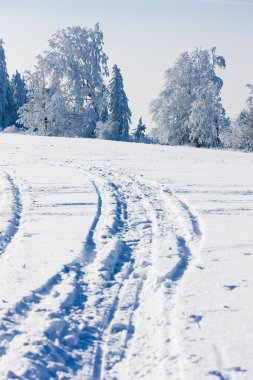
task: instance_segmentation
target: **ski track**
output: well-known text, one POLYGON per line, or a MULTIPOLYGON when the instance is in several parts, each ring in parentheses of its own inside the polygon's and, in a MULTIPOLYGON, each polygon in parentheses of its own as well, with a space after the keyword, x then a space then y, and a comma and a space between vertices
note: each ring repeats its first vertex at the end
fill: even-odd
MULTIPOLYGON (((182 201, 165 186, 117 170, 91 167, 81 172, 89 177, 97 193, 98 201, 97 213, 88 234, 80 260, 65 266, 40 288, 35 290, 5 313, 1 321, 0 330, 0 378, 35 379, 78 379, 95 380, 153 378, 174 376, 179 379, 183 359, 179 354, 180 339, 176 323, 177 311, 177 283, 181 280, 192 261, 200 260, 198 253, 202 234, 198 219, 186 203, 182 201), (8 368, 10 361, 12 366, 8 368)), ((19 191, 10 177, 6 176, 13 195, 12 205, 11 234, 7 228, 1 238, 6 235, 11 240, 19 228, 22 208, 19 191)))

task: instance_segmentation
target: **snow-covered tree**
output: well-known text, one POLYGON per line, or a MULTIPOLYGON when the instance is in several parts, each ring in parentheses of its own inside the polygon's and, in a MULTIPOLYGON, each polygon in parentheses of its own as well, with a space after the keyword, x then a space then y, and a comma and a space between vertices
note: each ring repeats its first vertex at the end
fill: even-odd
POLYGON ((221 103, 220 93, 223 83, 221 79, 216 75, 215 71, 216 67, 225 68, 225 61, 223 57, 216 55, 216 48, 210 50, 195 49, 190 55, 187 51, 181 55, 172 69, 167 70, 166 75, 166 82, 163 90, 157 99, 152 102, 151 107, 152 114, 156 127, 152 134, 160 143, 175 145, 182 145, 187 144, 195 146, 214 147, 220 145, 220 134, 221 130, 227 127, 229 123, 221 103))
POLYGON ((142 120, 142 116, 139 120, 138 124, 136 128, 133 133, 134 140, 137 141, 142 141, 144 139, 145 135, 146 128, 145 124, 143 124, 142 120))
POLYGON ((151 136, 159 142, 163 144, 178 145, 189 144, 189 137, 188 122, 191 105, 194 99, 192 91, 192 63, 188 52, 186 52, 180 55, 173 68, 169 69, 165 72, 165 84, 163 89, 158 98, 151 103, 151 113, 156 126, 151 132, 151 136))
POLYGON ((12 90, 13 94, 13 98, 15 110, 14 109, 15 115, 15 122, 18 118, 18 112, 19 108, 25 104, 27 100, 27 91, 24 79, 23 79, 18 71, 16 71, 16 73, 12 76, 11 83, 12 90))
POLYGON ((115 129, 113 135, 113 140, 121 140, 126 141, 129 137, 129 126, 131 123, 131 118, 132 114, 128 105, 128 99, 124 90, 123 78, 120 70, 117 65, 114 65, 111 79, 108 87, 109 97, 109 122, 113 123, 115 129))
POLYGON ((189 134, 190 144, 197 147, 217 147, 221 146, 221 133, 229 126, 229 121, 221 104, 221 99, 216 97, 217 93, 213 85, 207 85, 203 92, 201 92, 197 98, 193 103, 191 108, 191 112, 189 118, 189 134))
POLYGON ((41 133, 47 133, 53 135, 60 135, 90 137, 94 137, 97 122, 104 119, 106 114, 106 88, 103 77, 108 76, 107 57, 103 51, 103 34, 96 23, 94 29, 71 27, 58 31, 49 41, 49 50, 39 57, 34 72, 27 73, 26 80, 28 89, 27 102, 20 110, 20 122, 29 128, 36 129, 41 133))
POLYGON ((253 85, 247 85, 250 91, 250 95, 247 101, 246 107, 242 111, 237 118, 232 124, 229 136, 229 141, 228 146, 233 148, 246 150, 253 151, 253 85))
POLYGON ((17 108, 19 108, 23 105, 24 105, 27 99, 27 91, 24 79, 23 79, 18 71, 16 71, 16 72, 12 77, 11 81, 11 85, 13 90, 13 96, 14 102, 17 108))
POLYGON ((50 82, 45 71, 44 59, 41 55, 37 57, 38 62, 33 73, 29 72, 26 73, 26 83, 28 84, 27 101, 19 110, 20 117, 18 122, 21 123, 31 131, 40 134, 65 135, 64 131, 65 121, 65 100, 61 90, 60 85, 53 87, 50 82))
POLYGON ((15 109, 14 105, 12 89, 10 84, 8 72, 7 71, 5 54, 4 47, 4 43, 2 39, 0 39, 0 130, 5 128, 14 122, 15 118, 15 109))

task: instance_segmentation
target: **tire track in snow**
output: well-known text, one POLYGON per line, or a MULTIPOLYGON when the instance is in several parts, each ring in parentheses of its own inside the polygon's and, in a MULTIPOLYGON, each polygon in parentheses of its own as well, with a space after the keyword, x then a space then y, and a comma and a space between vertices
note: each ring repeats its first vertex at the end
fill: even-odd
MULTIPOLYGON (((92 232, 92 240, 96 242, 96 254, 92 254, 94 258, 83 270, 86 282, 85 297, 90 298, 90 302, 85 302, 85 311, 88 317, 82 322, 83 329, 80 335, 84 336, 86 341, 90 341, 85 353, 85 361, 84 366, 91 369, 91 377, 99 376, 98 373, 100 365, 100 360, 99 355, 100 349, 101 333, 107 326, 110 322, 117 304, 117 295, 121 284, 113 279, 118 274, 124 279, 127 275, 131 264, 131 260, 124 244, 119 238, 114 236, 121 231, 123 224, 123 219, 128 217, 125 203, 120 200, 117 193, 117 185, 107 180, 105 186, 107 188, 101 198, 107 200, 103 208, 109 205, 108 210, 104 212, 104 216, 97 224, 97 230, 92 232), (98 302, 101 312, 97 317, 98 319, 94 329, 89 323, 89 317, 94 318, 93 313, 98 311, 98 308, 94 308, 93 296, 95 295, 95 302, 98 302), (101 289, 107 289, 106 292, 98 292, 99 287, 101 289), (112 304, 105 302, 108 297, 112 304), (89 360, 90 356, 90 365, 86 365, 89 360), (90 349, 91 355, 88 354, 90 349), (89 314, 89 306, 91 314, 89 314), (93 237, 97 234, 96 238, 93 237)), ((36 353, 29 348, 29 352, 26 355, 23 351, 23 357, 19 361, 26 360, 28 363, 23 363, 23 367, 28 368, 28 372, 25 372, 25 376, 49 376, 49 372, 45 373, 40 372, 42 367, 45 372, 46 363, 50 360, 50 356, 55 349, 56 343, 50 342, 50 346, 45 344, 46 350, 51 353, 48 357, 45 353, 42 346, 36 353), (39 353, 44 351, 44 356, 39 353), (32 362, 26 358, 29 356, 32 362)), ((43 298, 36 309, 32 308, 31 312, 26 316, 26 330, 28 330, 29 320, 32 320, 33 314, 40 312, 41 307, 43 311, 41 318, 45 318, 45 309, 42 308, 44 303, 50 298, 50 294, 43 298)), ((57 355, 54 355, 54 364, 50 369, 50 376, 55 375, 55 371, 59 370, 59 362, 64 359, 62 353, 57 360, 57 355)), ((73 354, 76 345, 74 343, 71 348, 69 346, 65 352, 65 356, 73 358, 73 354)), ((63 333, 63 339, 68 334, 70 341, 74 341, 73 336, 68 331, 63 333)), ((57 329, 61 330, 61 322, 52 320, 57 329)), ((55 335, 50 328, 50 333, 47 338, 51 336, 55 339, 55 335)), ((78 367, 78 365, 69 369, 75 373, 78 367)), ((12 343, 12 354, 14 354, 16 345, 12 343)), ((104 179, 98 179, 97 183, 101 188, 101 182, 104 179)), ((64 309, 60 308, 60 314, 64 315, 64 309)), ((39 337, 43 336, 43 331, 40 331, 39 337)), ((62 349, 62 338, 59 344, 62 349)), ((65 372, 67 372, 66 368, 59 371, 65 372)), ((25 333, 21 326, 21 334, 25 333)), ((136 223, 140 224, 137 216, 136 223)), ((44 336, 48 331, 44 329, 44 336)), ((135 200, 139 203, 139 197, 135 200)), ((74 315, 78 314, 74 309, 74 315)), ((86 347, 82 347, 82 353, 86 347)), ((33 327, 31 323, 29 330, 33 327)), ((55 313, 50 313, 55 317, 55 313)), ((14 339, 19 340, 19 336, 14 339)), ((130 243, 135 244, 134 240, 130 243)), ((73 373, 70 375, 72 379, 73 373)))
MULTIPOLYGON (((89 176, 98 194, 98 210, 88 235, 83 253, 83 260, 66 266, 42 287, 20 302, 3 320, 2 353, 5 354, 0 362, 0 367, 6 376, 8 358, 18 357, 18 366, 15 359, 9 376, 16 376, 15 370, 25 378, 46 378, 60 376, 71 378, 99 379, 122 378, 122 368, 137 355, 146 347, 148 356, 140 357, 140 363, 146 373, 150 372, 150 367, 161 367, 159 374, 164 377, 170 372, 160 364, 161 357, 170 359, 171 354, 166 352, 171 337, 168 333, 170 321, 165 317, 167 312, 171 313, 172 303, 166 299, 171 297, 173 282, 180 278, 178 264, 186 250, 186 240, 179 239, 177 230, 178 226, 169 215, 160 188, 118 171, 91 168, 88 172, 83 173, 89 176), (149 317, 148 326, 153 325, 155 341, 146 342, 150 334, 142 335, 142 324, 146 322, 149 317), (157 310, 150 310, 149 301, 158 296, 157 310), (33 342, 27 346, 23 342, 32 338, 33 342), (164 352, 159 350, 162 342, 164 352), (141 314, 144 310, 146 321, 141 314)), ((139 377, 128 371, 130 378, 139 377)), ((144 375, 141 368, 138 376, 144 375)))
POLYGON ((98 187, 93 179, 91 177, 91 181, 94 187, 97 194, 97 212, 89 231, 88 235, 86 239, 84 248, 83 253, 85 262, 90 262, 94 260, 94 255, 96 248, 96 244, 94 240, 94 235, 95 231, 100 219, 102 211, 102 200, 100 192, 98 187))
POLYGON ((145 276, 146 268, 150 264, 149 253, 147 248, 152 239, 150 221, 141 201, 140 195, 135 192, 130 196, 129 189, 133 181, 128 176, 123 187, 121 178, 122 174, 116 173, 116 180, 114 171, 107 171, 93 169, 96 173, 106 179, 111 189, 116 197, 116 201, 118 214, 113 236, 108 241, 97 260, 93 263, 94 267, 91 271, 90 282, 88 276, 88 299, 86 305, 86 318, 88 329, 95 334, 95 342, 86 353, 85 358, 86 364, 76 378, 95 379, 104 378, 104 368, 113 364, 115 360, 114 352, 110 351, 112 363, 109 363, 105 346, 110 344, 109 340, 111 336, 121 338, 116 347, 116 356, 120 359, 124 352, 126 341, 131 337, 131 317, 138 304, 138 295, 145 276), (124 313, 125 321, 116 322, 115 315, 118 319, 119 309, 124 313), (141 242, 142 249, 137 256, 137 247, 141 242), (138 260, 137 269, 133 268, 138 260), (101 257, 103 265, 101 269, 101 257), (135 229, 137 234, 132 233, 135 229), (140 220, 141 215, 144 220, 140 220), (107 277, 108 273, 112 275, 107 277))
POLYGON ((0 235, 0 256, 4 253, 7 247, 11 242, 18 231, 20 226, 20 222, 22 213, 22 208, 21 196, 20 191, 18 187, 15 183, 13 179, 8 173, 2 172, 0 180, 2 185, 1 204, 0 209, 1 221, 0 228, 1 226, 0 235))
MULTIPOLYGON (((96 260, 97 243, 100 249, 105 245, 106 236, 113 237, 118 212, 116 208, 120 207, 112 196, 102 210, 102 195, 92 176, 91 180, 98 194, 98 210, 88 234, 80 262, 76 261, 64 267, 62 271, 51 278, 39 289, 33 291, 31 295, 24 298, 12 309, 8 311, 2 319, 0 340, 1 344, 0 353, 2 357, 0 361, 0 373, 5 377, 22 376, 22 378, 48 378, 61 372, 70 378, 82 366, 83 354, 90 334, 85 327, 83 316, 87 296, 85 294, 88 286, 87 279, 89 272, 89 266, 93 267, 92 263, 96 260), (94 242, 94 236, 97 228, 102 241, 94 242), (9 371, 9 363, 15 358, 11 371, 9 371), (24 343, 32 339, 31 346, 24 343)), ((105 273, 105 260, 101 260, 102 270, 105 273)), ((100 180, 99 187, 105 186, 100 180)), ((108 272, 113 269, 108 265, 108 272)), ((107 254, 110 259, 111 250, 107 254)))
POLYGON ((86 292, 87 298, 84 320, 87 336, 91 343, 86 349, 83 368, 77 373, 77 378, 94 379, 100 378, 101 369, 102 347, 103 333, 109 324, 117 307, 118 297, 119 290, 121 286, 118 276, 121 277, 121 282, 127 277, 131 267, 131 259, 130 251, 121 238, 121 232, 127 218, 126 202, 120 197, 118 186, 113 182, 104 178, 102 173, 93 169, 92 172, 96 171, 96 175, 92 174, 91 177, 95 180, 97 185, 102 182, 106 190, 103 194, 104 203, 104 207, 109 209, 105 212, 106 217, 101 220, 101 225, 96 232, 97 250, 97 254, 93 262, 86 269, 86 274, 87 288, 86 292))
MULTIPOLYGON (((131 176, 125 177, 125 189, 123 188, 124 193, 130 185, 132 192, 138 198, 138 206, 141 207, 142 211, 135 206, 131 210, 140 224, 140 217, 145 215, 148 225, 143 228, 135 238, 136 244, 133 255, 134 257, 134 266, 130 277, 125 282, 122 287, 119 297, 118 307, 116 311, 106 338, 104 360, 104 366, 102 375, 102 379, 121 378, 122 374, 119 374, 115 368, 123 359, 126 352, 128 342, 130 338, 135 337, 137 325, 134 319, 135 312, 139 310, 143 303, 142 295, 145 293, 145 288, 149 288, 149 292, 157 288, 157 283, 160 279, 156 275, 154 256, 156 241, 155 235, 159 232, 154 229, 154 216, 155 212, 151 201, 156 201, 156 195, 152 194, 152 189, 139 183, 131 176)), ((160 228, 167 231, 166 220, 164 217, 162 208, 158 201, 155 206, 160 218, 161 224, 160 228)), ((148 350, 156 350, 160 346, 161 340, 157 339, 148 350)), ((130 220, 129 227, 129 233, 132 235, 135 230, 135 225, 130 220)), ((131 198, 129 204, 133 204, 131 198)), ((153 356, 151 351, 148 352, 153 356)), ((121 178, 124 178, 121 173, 121 178)))
POLYGON ((169 310, 171 318, 170 330, 172 337, 170 347, 170 358, 172 359, 173 369, 170 373, 170 376, 176 379, 183 379, 184 377, 182 371, 184 359, 182 355, 180 344, 181 334, 178 325, 178 321, 180 318, 179 307, 180 305, 179 290, 185 277, 187 274, 187 270, 197 265, 201 268, 203 264, 200 254, 203 234, 199 219, 195 211, 192 211, 189 205, 185 201, 181 199, 168 188, 164 184, 161 188, 162 195, 167 205, 167 211, 171 210, 174 214, 178 224, 179 230, 177 234, 178 238, 179 254, 180 259, 173 275, 170 294, 171 300, 171 304, 169 310))
POLYGON ((172 322, 165 315, 170 315, 171 311, 174 306, 172 300, 168 301, 175 292, 175 288, 176 284, 183 275, 187 267, 192 254, 188 244, 191 240, 195 244, 200 238, 200 230, 198 229, 197 218, 190 213, 187 206, 170 193, 170 203, 165 197, 159 195, 161 191, 157 185, 152 183, 150 188, 150 183, 140 180, 139 186, 142 187, 145 200, 151 216, 155 240, 152 245, 151 250, 153 261, 142 290, 142 297, 139 308, 136 313, 140 315, 136 320, 136 325, 138 332, 136 331, 133 337, 133 341, 126 355, 126 359, 119 365, 116 371, 112 373, 110 377, 108 372, 104 378, 108 379, 113 378, 127 379, 132 378, 156 378, 159 376, 163 378, 168 378, 173 372, 170 370, 171 362, 163 367, 163 365, 166 361, 171 359, 171 351, 166 349, 171 346, 172 334, 168 334, 172 322), (159 298, 154 312, 152 305, 152 300, 159 298), (148 325, 151 332, 147 331, 143 332, 143 325, 148 325), (166 215, 173 215, 173 219, 166 220, 166 215), (161 353, 160 345, 164 345, 164 352, 161 353), (164 199, 167 205, 159 202, 164 199), (126 367, 130 370, 126 373, 126 367), (168 252, 172 249, 173 253, 168 252), (151 270, 156 267, 155 271, 151 270), (174 219, 178 219, 176 223, 174 219))
MULTIPOLYGON (((167 220, 167 210, 161 199, 160 188, 156 186, 151 186, 139 181, 134 177, 128 176, 120 172, 110 171, 102 175, 114 181, 120 192, 120 196, 128 206, 128 218, 119 235, 127 247, 131 241, 135 242, 131 250, 133 264, 128 274, 116 289, 109 319, 104 318, 105 324, 101 323, 103 332, 99 335, 99 341, 93 359, 89 360, 92 370, 89 365, 82 374, 88 379, 98 379, 123 378, 126 366, 122 365, 124 371, 120 374, 120 369, 115 369, 123 360, 127 350, 128 341, 136 335, 133 321, 136 310, 149 299, 150 300, 150 289, 153 296, 157 296, 158 290, 164 288, 160 296, 161 304, 155 313, 150 314, 145 310, 146 314, 154 326, 160 326, 160 335, 156 342, 149 343, 148 350, 148 356, 141 365, 150 376, 151 367, 158 368, 162 357, 156 357, 162 342, 164 347, 168 346, 168 335, 166 331, 170 322, 166 321, 164 305, 171 290, 172 284, 182 276, 185 270, 191 253, 184 238, 177 233, 178 227, 172 219, 167 220), (140 217, 145 215, 144 219, 148 220, 148 226, 144 224, 144 229, 149 232, 140 236, 133 233, 135 229, 133 219, 139 220, 137 224, 141 225, 140 217), (157 365, 150 361, 150 357, 157 358, 157 365), (157 236, 163 243, 162 247, 156 241, 157 236), (139 209, 134 202, 133 197, 137 197, 139 209), (174 250, 174 253, 168 253, 168 249, 174 250), (133 195, 129 195, 129 187, 133 195), (165 266, 168 272, 163 271, 165 266), (143 292, 146 296, 141 298, 143 292), (158 258, 153 256, 157 254, 158 258)), ((187 213, 186 204, 179 204, 189 220, 192 230, 196 229, 196 218, 193 224, 193 214, 187 213)), ((138 358, 138 353, 142 352, 143 344, 147 344, 147 338, 149 334, 140 337, 140 345, 133 355, 138 358)), ((166 378, 169 372, 168 368, 162 368, 159 374, 157 372, 153 375, 161 375, 166 378)), ((136 372, 130 378, 135 378, 136 372)), ((164 351, 163 358, 167 355, 164 351)), ((139 373, 140 378, 144 373, 139 373)), ((192 235, 196 236, 193 230, 192 235)), ((131 364, 133 359, 131 356, 131 364)))

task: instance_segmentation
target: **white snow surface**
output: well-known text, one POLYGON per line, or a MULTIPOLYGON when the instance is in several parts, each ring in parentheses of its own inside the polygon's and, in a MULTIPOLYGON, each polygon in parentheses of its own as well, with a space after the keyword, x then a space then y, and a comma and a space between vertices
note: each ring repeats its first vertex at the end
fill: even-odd
POLYGON ((168 379, 175 380, 230 379, 253 380, 253 177, 253 153, 248 153, 124 143, 84 139, 53 138, 0 134, 0 379, 62 379, 109 380, 168 379))

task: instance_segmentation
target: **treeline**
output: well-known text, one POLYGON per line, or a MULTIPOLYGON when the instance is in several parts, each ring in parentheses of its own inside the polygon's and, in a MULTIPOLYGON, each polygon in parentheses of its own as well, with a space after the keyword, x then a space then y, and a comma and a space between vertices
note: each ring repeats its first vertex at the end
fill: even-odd
POLYGON ((0 69, 5 75, 0 77, 2 82, 0 88, 2 117, 0 123, 0 129, 4 129, 10 125, 14 125, 9 131, 24 131, 35 134, 57 136, 100 138, 129 141, 129 129, 131 122, 131 112, 128 105, 128 99, 125 93, 121 72, 117 65, 114 65, 111 78, 108 86, 104 83, 109 74, 107 62, 108 58, 103 50, 103 35, 98 24, 92 29, 77 27, 71 27, 58 31, 49 41, 49 49, 42 55, 38 56, 36 66, 32 72, 26 72, 22 80, 25 90, 25 97, 19 102, 18 107, 14 106, 15 102, 15 90, 10 82, 6 67, 3 42, 1 43, 0 69))
POLYGON ((151 112, 155 127, 147 136, 146 128, 141 119, 130 135, 131 112, 125 91, 121 71, 117 65, 113 66, 111 77, 109 75, 108 58, 103 49, 103 34, 98 24, 92 29, 77 27, 71 27, 58 31, 49 41, 49 49, 38 57, 34 71, 26 72, 23 78, 18 72, 10 79, 7 70, 3 43, 0 39, 0 130, 56 136, 83 137, 176 145, 189 145, 197 147, 208 147, 231 148, 253 150, 253 86, 248 85, 251 94, 237 120, 231 121, 223 108, 220 95, 223 83, 216 72, 218 68, 226 69, 225 58, 216 54, 216 48, 210 50, 196 49, 190 53, 186 52, 180 55, 174 66, 165 72, 165 84, 157 99, 151 101, 151 112))

